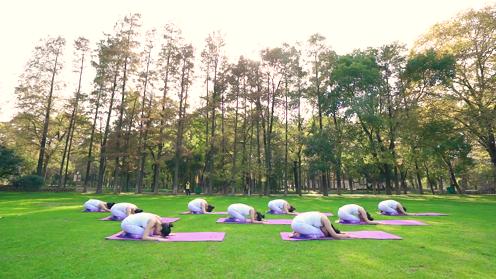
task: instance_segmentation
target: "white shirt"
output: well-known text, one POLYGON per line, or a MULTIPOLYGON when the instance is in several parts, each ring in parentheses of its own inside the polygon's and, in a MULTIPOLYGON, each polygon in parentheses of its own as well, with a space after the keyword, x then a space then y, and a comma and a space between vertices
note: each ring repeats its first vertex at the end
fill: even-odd
POLYGON ((120 212, 126 214, 127 214, 127 209, 130 207, 136 207, 136 205, 129 203, 118 203, 113 206, 112 205, 111 211, 112 213, 116 212, 120 212))
POLYGON ((277 200, 273 200, 268 203, 268 207, 271 208, 269 207, 275 206, 275 207, 280 209, 281 210, 285 209, 284 208, 284 205, 288 202, 282 199, 275 199, 277 200))
POLYGON ((138 226, 143 228, 147 228, 146 227, 149 221, 153 218, 155 218, 155 215, 150 213, 138 213, 136 214, 132 214, 127 217, 122 221, 122 225, 133 225, 138 226))
POLYGON ((323 227, 321 218, 322 216, 320 212, 306 212, 298 215, 293 219, 293 222, 296 222, 305 223, 318 228, 323 227))
POLYGON ((243 215, 245 215, 245 216, 250 214, 250 209, 251 211, 252 207, 245 204, 237 203, 238 204, 233 204, 229 206, 229 209, 234 210, 243 215))
POLYGON ((199 198, 193 200, 188 203, 188 207, 192 206, 196 207, 201 208, 204 206, 202 205, 207 203, 206 200, 199 198))
POLYGON ((382 203, 391 208, 395 209, 397 208, 399 203, 397 201, 393 200, 385 200, 380 203, 382 203))
POLYGON ((348 204, 341 207, 340 207, 338 211, 342 211, 343 212, 351 215, 358 216, 359 214, 359 209, 363 207, 360 206, 355 204, 348 204))
POLYGON ((100 206, 103 202, 103 201, 95 199, 90 199, 86 202, 84 203, 90 205, 97 207, 101 207, 100 206))

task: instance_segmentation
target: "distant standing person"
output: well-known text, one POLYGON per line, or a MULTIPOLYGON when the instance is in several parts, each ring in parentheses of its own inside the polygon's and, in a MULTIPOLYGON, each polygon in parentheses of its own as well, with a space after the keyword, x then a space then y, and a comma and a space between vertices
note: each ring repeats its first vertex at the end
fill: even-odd
POLYGON ((94 199, 90 199, 84 203, 84 205, 85 211, 92 212, 97 212, 101 211, 110 212, 110 210, 115 203, 109 202, 104 202, 100 200, 94 199))
POLYGON ((186 195, 190 195, 191 194, 191 190, 190 187, 191 189, 190 183, 191 182, 187 181, 185 187, 185 191, 186 195))
POLYGON ((378 208, 381 212, 382 214, 389 215, 410 215, 405 211, 407 211, 406 207, 405 207, 400 203, 394 200, 384 200, 378 204, 378 208))

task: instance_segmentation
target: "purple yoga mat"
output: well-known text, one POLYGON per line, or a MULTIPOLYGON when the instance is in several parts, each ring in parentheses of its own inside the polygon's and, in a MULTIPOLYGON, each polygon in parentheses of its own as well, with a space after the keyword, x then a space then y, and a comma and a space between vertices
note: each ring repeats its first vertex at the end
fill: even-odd
MULTIPOLYGON (((292 221, 291 219, 267 219, 265 224, 266 225, 290 225, 292 221)), ((215 222, 219 223, 230 224, 251 224, 251 220, 247 220, 246 222, 233 221, 229 221, 233 219, 225 218, 220 218, 215 222)))
POLYGON ((81 211, 84 213, 95 213, 106 212, 102 210, 98 211, 92 211, 85 209, 81 211))
MULTIPOLYGON (((163 242, 194 242, 217 241, 223 241, 225 236, 225 232, 176 232, 178 233, 173 233, 165 238, 161 238, 156 241, 163 242)), ((120 232, 105 238, 108 240, 125 240, 138 241, 142 241, 142 239, 135 238, 129 237, 122 231, 120 232)))
MULTIPOLYGON (((414 220, 376 220, 382 225, 389 225, 408 226, 417 226, 428 225, 425 223, 420 221, 414 220)), ((365 222, 344 222, 340 220, 336 222, 344 225, 369 225, 365 222)))
MULTIPOLYGON (((161 222, 171 223, 179 220, 181 218, 173 218, 165 217, 161 217, 161 222)), ((107 216, 109 217, 102 218, 98 220, 105 221, 121 221, 123 220, 118 220, 112 219, 112 216, 107 216)))
POLYGON ((411 215, 399 215, 389 214, 378 212, 378 214, 388 216, 448 216, 448 214, 432 212, 416 213, 408 213, 411 215))
POLYGON ((179 213, 182 215, 190 214, 188 215, 225 215, 229 213, 225 212, 208 212, 203 214, 191 213, 188 211, 183 212, 179 213))
MULTIPOLYGON (((267 211, 266 214, 275 215, 292 215, 290 214, 286 214, 272 213, 272 211, 267 211)), ((321 212, 327 216, 334 216, 333 213, 327 212, 321 212)))
MULTIPOLYGON (((401 240, 402 238, 396 235, 381 231, 352 231, 346 232, 351 238, 349 239, 365 239, 386 240, 401 240)), ((283 240, 292 241, 318 240, 336 240, 330 237, 314 238, 297 237, 299 238, 292 238, 289 236, 293 233, 287 232, 281 232, 280 235, 283 240)))

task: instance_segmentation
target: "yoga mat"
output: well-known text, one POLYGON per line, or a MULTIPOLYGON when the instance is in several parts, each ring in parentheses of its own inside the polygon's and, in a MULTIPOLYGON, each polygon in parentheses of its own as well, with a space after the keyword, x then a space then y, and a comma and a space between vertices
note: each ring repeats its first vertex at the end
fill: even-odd
POLYGON ((411 215, 400 215, 390 214, 378 212, 378 214, 388 216, 448 216, 448 214, 432 212, 416 213, 408 213, 411 215))
POLYGON ((95 213, 106 212, 102 210, 98 211, 91 211, 87 209, 82 210, 83 213, 95 213))
POLYGON ((208 212, 203 214, 193 213, 192 213, 188 211, 185 211, 180 213, 182 215, 190 214, 188 215, 225 215, 229 213, 225 212, 208 212))
MULTIPOLYGON (((381 231, 349 231, 351 232, 346 232, 349 237, 350 235, 351 239, 363 239, 386 240, 401 240, 402 238, 396 235, 381 231)), ((297 238, 292 238, 289 236, 293 233, 287 232, 281 232, 280 235, 283 240, 292 241, 316 240, 336 240, 330 237, 312 238, 299 237, 297 238)), ((343 240, 348 240, 347 238, 343 240)))
MULTIPOLYGON (((179 220, 181 218, 173 218, 165 217, 161 217, 161 222, 172 223, 179 220)), ((112 216, 107 216, 109 217, 102 218, 98 220, 105 221, 123 221, 121 220, 117 220, 112 218, 112 216)))
MULTIPOLYGON (((380 225, 389 225, 408 226, 417 226, 428 225, 425 223, 420 221, 414 220, 377 220, 377 223, 378 221, 380 225)), ((345 225, 369 225, 365 222, 344 222, 340 220, 335 222, 345 225)))
MULTIPOLYGON (((277 215, 290 215, 292 214, 272 213, 272 211, 267 211, 266 214, 277 215)), ((327 216, 334 216, 333 213, 327 212, 321 212, 327 216)))
MULTIPOLYGON (((292 221, 291 219, 267 219, 269 220, 264 220, 266 221, 265 225, 290 225, 292 221)), ((251 220, 247 220, 246 222, 233 221, 233 219, 227 218, 220 218, 215 222, 219 223, 230 224, 251 224, 251 220)))
MULTIPOLYGON (((156 241, 163 242, 195 242, 218 241, 223 241, 225 236, 225 232, 177 232, 173 233, 165 238, 161 238, 156 241)), ((131 236, 121 231, 120 232, 105 238, 108 240, 124 240, 139 241, 143 241, 142 239, 131 236)))

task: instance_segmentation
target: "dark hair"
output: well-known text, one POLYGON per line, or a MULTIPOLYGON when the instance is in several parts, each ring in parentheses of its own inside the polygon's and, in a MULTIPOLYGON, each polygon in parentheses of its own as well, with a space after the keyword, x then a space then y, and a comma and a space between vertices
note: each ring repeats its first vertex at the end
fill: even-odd
POLYGON ((341 234, 341 231, 336 228, 331 224, 331 226, 333 229, 337 234, 341 234))
POLYGON ((297 209, 291 205, 290 206, 288 210, 289 212, 293 212, 297 209))
POLYGON ((116 203, 111 202, 107 202, 106 205, 108 209, 112 208, 115 204, 116 203))
POLYGON ((212 212, 215 207, 216 206, 213 206, 209 204, 208 203, 206 210, 208 212, 212 212))
POLYGON ((264 217, 266 216, 261 213, 257 211, 256 214, 256 220, 258 221, 262 221, 262 219, 266 218, 264 217))
POLYGON ((170 229, 174 226, 173 225, 172 223, 162 223, 161 236, 165 237, 169 235, 170 234, 172 230, 170 229))
POLYGON ((404 206, 403 205, 403 209, 406 213, 407 212, 407 208, 404 206))
POLYGON ((136 208, 134 212, 136 213, 140 213, 144 211, 143 210, 138 208, 136 208))
POLYGON ((368 220, 373 221, 374 219, 370 214, 370 213, 366 211, 366 213, 368 220))

